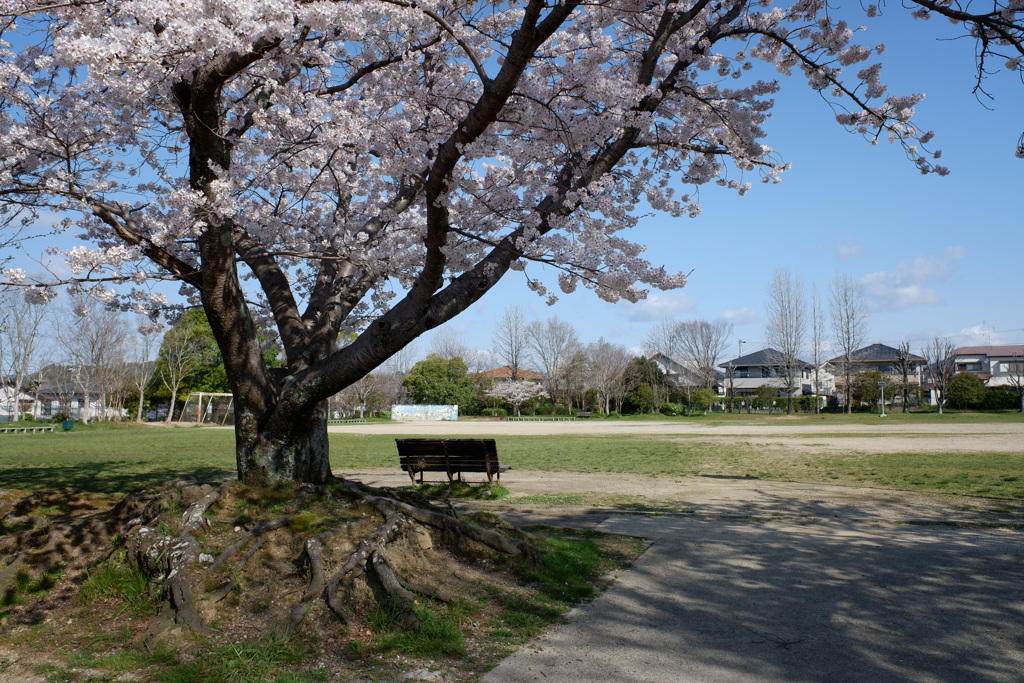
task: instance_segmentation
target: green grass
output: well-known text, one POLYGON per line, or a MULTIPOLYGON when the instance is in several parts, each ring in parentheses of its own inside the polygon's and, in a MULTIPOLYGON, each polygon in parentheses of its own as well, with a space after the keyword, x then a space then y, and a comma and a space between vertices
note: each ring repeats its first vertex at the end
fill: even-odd
MULTIPOLYGON (((797 453, 734 439, 726 441, 703 435, 502 436, 498 443, 502 463, 513 466, 505 486, 515 492, 515 470, 530 470, 596 473, 626 473, 661 477, 720 476, 878 486, 909 490, 1006 498, 1024 498, 1024 455, 1017 453, 902 453, 899 443, 915 437, 903 434, 893 441, 892 453, 866 455, 860 452, 797 453)), ((0 479, 6 489, 37 490, 67 486, 86 491, 105 493, 125 492, 139 486, 162 482, 184 474, 196 474, 202 481, 232 475, 234 468, 232 431, 200 428, 148 428, 133 426, 104 426, 53 434, 0 436, 0 479)), ((393 435, 330 434, 332 466, 341 473, 370 468, 398 468, 393 435)), ((895 421, 924 424, 949 421, 994 422, 1021 421, 1018 414, 896 414, 895 421)), ((868 420, 868 416, 824 415, 829 425, 868 420)), ((740 415, 736 418, 770 426, 776 418, 740 415)), ((453 496, 483 497, 482 488, 470 486, 467 491, 451 492, 453 496)), ((490 497, 503 492, 495 486, 490 497)), ((443 491, 430 491, 431 495, 445 495, 443 491)), ((814 415, 797 418, 814 420, 814 415)), ((826 438, 819 434, 807 438, 826 438)))

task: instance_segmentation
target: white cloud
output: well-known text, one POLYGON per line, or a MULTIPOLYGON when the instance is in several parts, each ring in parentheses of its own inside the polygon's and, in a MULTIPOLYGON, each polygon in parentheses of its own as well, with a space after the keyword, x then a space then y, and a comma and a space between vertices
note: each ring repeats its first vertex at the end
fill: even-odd
POLYGON ((957 344, 963 346, 992 345, 1004 345, 1010 343, 1009 337, 1002 333, 997 332, 990 326, 979 324, 966 328, 962 329, 959 333, 953 336, 957 344))
POLYGON ((933 283, 946 280, 953 270, 953 263, 967 256, 966 248, 955 246, 938 253, 918 256, 909 261, 900 261, 892 271, 880 271, 864 275, 859 281, 867 298, 868 306, 874 310, 901 310, 915 305, 931 306, 944 303, 933 283))
POLYGON ((755 322, 758 320, 759 316, 755 310, 748 307, 741 307, 743 308, 729 310, 725 311, 719 315, 719 320, 737 325, 755 322))
POLYGON ((635 304, 627 304, 626 314, 629 320, 634 322, 655 321, 673 317, 684 311, 691 310, 695 307, 693 300, 687 295, 677 292, 670 292, 662 293, 658 292, 650 295, 645 299, 635 304))

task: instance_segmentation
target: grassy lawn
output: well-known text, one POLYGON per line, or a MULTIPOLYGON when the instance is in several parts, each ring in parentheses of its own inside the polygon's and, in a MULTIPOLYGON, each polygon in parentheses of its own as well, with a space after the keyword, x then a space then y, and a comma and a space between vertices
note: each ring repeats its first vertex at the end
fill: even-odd
MULTIPOLYGON (((913 435, 900 435, 889 454, 867 454, 860 452, 799 453, 740 441, 722 442, 711 437, 593 435, 589 436, 508 436, 498 438, 502 461, 514 468, 549 471, 627 473, 654 476, 738 476, 768 479, 886 487, 905 490, 1024 499, 1024 457, 1019 453, 901 453, 900 444, 913 435)), ((232 431, 192 427, 164 428, 101 425, 64 433, 0 436, 0 488, 33 490, 64 487, 107 493, 124 492, 138 486, 165 481, 192 472, 204 480, 234 473, 232 431)), ((363 468, 396 468, 397 460, 393 435, 330 434, 334 470, 355 472, 363 468)), ((1013 415, 897 415, 897 419, 922 422, 953 420, 1003 422, 1021 418, 1013 415)), ((863 416, 827 415, 825 420, 837 424, 863 416)), ((743 415, 742 419, 755 418, 771 425, 770 418, 743 415)))

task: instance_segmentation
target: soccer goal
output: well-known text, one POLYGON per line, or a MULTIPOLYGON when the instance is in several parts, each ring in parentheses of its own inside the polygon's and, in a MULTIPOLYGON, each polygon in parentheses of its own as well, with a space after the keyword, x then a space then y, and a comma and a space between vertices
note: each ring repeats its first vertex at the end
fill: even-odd
POLYGON ((188 397, 179 418, 180 422, 217 425, 234 425, 233 394, 226 393, 191 392, 188 397))

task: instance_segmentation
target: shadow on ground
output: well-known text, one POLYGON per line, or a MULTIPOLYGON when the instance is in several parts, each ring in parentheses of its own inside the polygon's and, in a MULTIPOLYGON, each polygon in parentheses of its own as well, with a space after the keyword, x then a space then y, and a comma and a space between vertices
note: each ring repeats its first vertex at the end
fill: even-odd
MULTIPOLYGON (((544 634, 482 679, 486 683, 545 680, 717 682, 790 681, 941 681, 1020 682, 1024 664, 1024 534, 1019 530, 888 523, 849 517, 847 507, 816 501, 816 519, 743 517, 741 504, 732 516, 571 515, 566 523, 652 538, 656 542, 602 597, 575 613, 570 623, 544 634)), ((719 503, 714 512, 726 513, 729 506, 719 503)))
POLYGON ((93 461, 76 465, 56 466, 37 466, 29 465, 4 468, 0 481, 0 488, 6 489, 34 491, 69 487, 80 491, 100 493, 125 493, 138 487, 159 484, 188 474, 193 475, 202 483, 221 479, 234 474, 221 468, 209 467, 179 469, 172 466, 154 468, 151 461, 139 462, 130 460, 115 460, 93 461))

